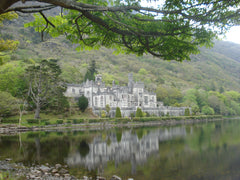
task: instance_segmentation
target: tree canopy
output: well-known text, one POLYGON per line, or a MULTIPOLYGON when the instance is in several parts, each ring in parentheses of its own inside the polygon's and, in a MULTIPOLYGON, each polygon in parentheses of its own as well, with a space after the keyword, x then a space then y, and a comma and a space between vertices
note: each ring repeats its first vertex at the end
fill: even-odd
POLYGON ((96 61, 94 60, 92 60, 90 65, 85 75, 84 80, 85 81, 87 81, 87 78, 89 80, 93 80, 94 81, 95 80, 95 76, 97 73, 96 65, 96 61))
POLYGON ((122 117, 120 108, 118 107, 117 106, 116 111, 115 117, 117 118, 121 118, 122 117))
MULTIPOLYGON (((19 42, 18 41, 10 40, 5 38, 1 35, 1 31, 0 34, 0 64, 1 66, 4 62, 4 54, 5 56, 4 52, 14 50, 17 48, 19 42)), ((11 20, 18 17, 18 15, 16 13, 12 12, 7 12, 9 13, 1 14, 0 15, 0 27, 4 26, 3 25, 3 21, 6 20, 11 20)))
POLYGON ((33 65, 28 67, 26 70, 26 78, 28 79, 29 85, 29 90, 28 95, 31 99, 33 103, 36 107, 35 114, 35 119, 39 119, 40 117, 40 112, 41 108, 53 101, 55 96, 63 96, 63 92, 65 92, 66 88, 60 77, 59 77, 61 73, 61 70, 56 61, 52 60, 48 61, 46 60, 42 60, 40 64, 33 65))
POLYGON ((83 94, 78 100, 78 105, 79 109, 83 112, 87 109, 88 105, 88 100, 83 94))
POLYGON ((6 92, 0 91, 0 120, 1 118, 1 117, 8 116, 12 114, 16 111, 17 111, 17 99, 13 97, 10 93, 6 92))
POLYGON ((134 53, 141 56, 145 53, 149 53, 157 57, 168 60, 174 60, 181 61, 186 59, 190 59, 190 54, 199 52, 199 46, 211 46, 215 38, 225 33, 230 27, 239 24, 239 16, 240 10, 238 7, 240 0, 229 1, 223 0, 166 0, 144 1, 144 2, 132 0, 104 0, 100 1, 84 0, 74 1, 76 0, 37 0, 40 4, 31 3, 29 6, 28 2, 34 0, 26 0, 26 4, 10 5, 21 0, 2 0, 0 7, 0 14, 5 12, 14 11, 24 13, 28 13, 39 12, 39 16, 35 15, 36 21, 28 24, 27 26, 35 26, 39 32, 45 31, 54 36, 64 35, 73 42, 79 44, 78 49, 89 48, 98 48, 102 46, 115 49, 119 52, 123 51, 129 53, 134 53), (45 16, 44 11, 56 7, 56 5, 68 10, 55 17, 49 17, 45 16))

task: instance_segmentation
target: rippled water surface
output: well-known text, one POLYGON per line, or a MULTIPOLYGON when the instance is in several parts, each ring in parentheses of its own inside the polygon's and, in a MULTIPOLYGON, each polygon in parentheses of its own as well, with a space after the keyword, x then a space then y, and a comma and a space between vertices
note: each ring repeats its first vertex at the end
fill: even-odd
POLYGON ((106 177, 110 177, 115 174, 125 179, 132 177, 136 180, 162 180, 160 179, 168 180, 172 179, 185 180, 198 180, 207 179, 211 180, 240 179, 240 120, 225 120, 222 121, 200 124, 165 127, 125 128, 97 131, 75 131, 53 132, 34 132, 22 133, 12 136, 0 135, 0 159, 10 158, 17 162, 22 162, 26 165, 50 163, 48 164, 53 165, 58 163, 69 165, 71 173, 78 177, 82 177, 84 175, 93 176, 97 174, 106 177))

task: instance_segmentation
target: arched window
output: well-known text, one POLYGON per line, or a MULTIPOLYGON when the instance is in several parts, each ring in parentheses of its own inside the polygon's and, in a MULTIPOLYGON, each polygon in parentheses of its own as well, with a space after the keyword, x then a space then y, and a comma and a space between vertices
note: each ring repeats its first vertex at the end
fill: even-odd
POLYGON ((103 96, 101 96, 100 103, 101 103, 101 107, 103 107, 103 96))
POLYGON ((95 106, 98 106, 97 99, 97 97, 95 97, 95 106))

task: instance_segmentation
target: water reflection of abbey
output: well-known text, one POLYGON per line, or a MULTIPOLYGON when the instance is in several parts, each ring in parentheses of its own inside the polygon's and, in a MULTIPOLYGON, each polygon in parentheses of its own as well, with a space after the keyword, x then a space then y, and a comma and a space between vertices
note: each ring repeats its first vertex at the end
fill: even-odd
POLYGON ((174 127, 167 129, 168 128, 150 131, 147 135, 144 135, 140 140, 136 133, 131 133, 131 131, 126 131, 122 133, 121 141, 117 141, 117 137, 115 133, 108 134, 107 140, 103 141, 101 137, 96 137, 93 141, 89 146, 90 149, 88 154, 84 157, 81 156, 79 152, 70 155, 66 160, 69 166, 74 166, 79 165, 84 166, 90 170, 98 168, 101 172, 108 161, 114 161, 116 167, 120 163, 130 161, 132 166, 132 173, 136 172, 136 165, 144 163, 150 155, 158 152, 159 148, 159 142, 169 140, 175 138, 173 137, 185 136, 186 132, 185 127, 174 127))

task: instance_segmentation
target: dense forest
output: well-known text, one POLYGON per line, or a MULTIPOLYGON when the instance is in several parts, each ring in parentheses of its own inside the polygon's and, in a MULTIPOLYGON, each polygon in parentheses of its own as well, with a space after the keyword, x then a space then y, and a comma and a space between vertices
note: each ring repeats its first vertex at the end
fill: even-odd
MULTIPOLYGON (((165 105, 174 106, 191 106, 193 114, 211 114, 234 115, 240 115, 240 45, 229 42, 219 41, 215 41, 214 47, 210 49, 202 48, 200 54, 191 56, 191 61, 178 62, 173 60, 167 61, 148 55, 139 56, 128 54, 118 54, 113 50, 102 48, 98 50, 90 50, 86 49, 79 51, 76 48, 77 46, 66 40, 64 36, 53 38, 45 34, 42 42, 40 33, 36 33, 33 27, 28 27, 27 22, 32 19, 31 15, 3 21, 0 34, 1 39, 6 40, 15 40, 19 46, 10 51, 1 51, 0 62, 0 116, 9 116, 23 109, 23 105, 27 104, 29 110, 37 109, 37 104, 31 95, 29 88, 29 82, 35 82, 30 77, 36 76, 29 73, 32 69, 42 68, 41 64, 45 63, 44 67, 49 73, 51 68, 57 69, 58 73, 55 80, 50 80, 51 87, 58 87, 59 91, 55 92, 47 91, 43 110, 51 110, 61 112, 67 111, 71 103, 63 95, 65 88, 64 83, 82 83, 92 61, 95 60, 98 73, 102 74, 103 78, 107 85, 110 85, 114 79, 117 84, 123 85, 127 84, 128 73, 132 71, 135 81, 143 81, 147 89, 157 93, 157 97, 159 101, 163 101, 165 105), (62 83, 55 84, 53 83, 56 79, 62 83)), ((50 72, 45 78, 49 80, 50 72)))

